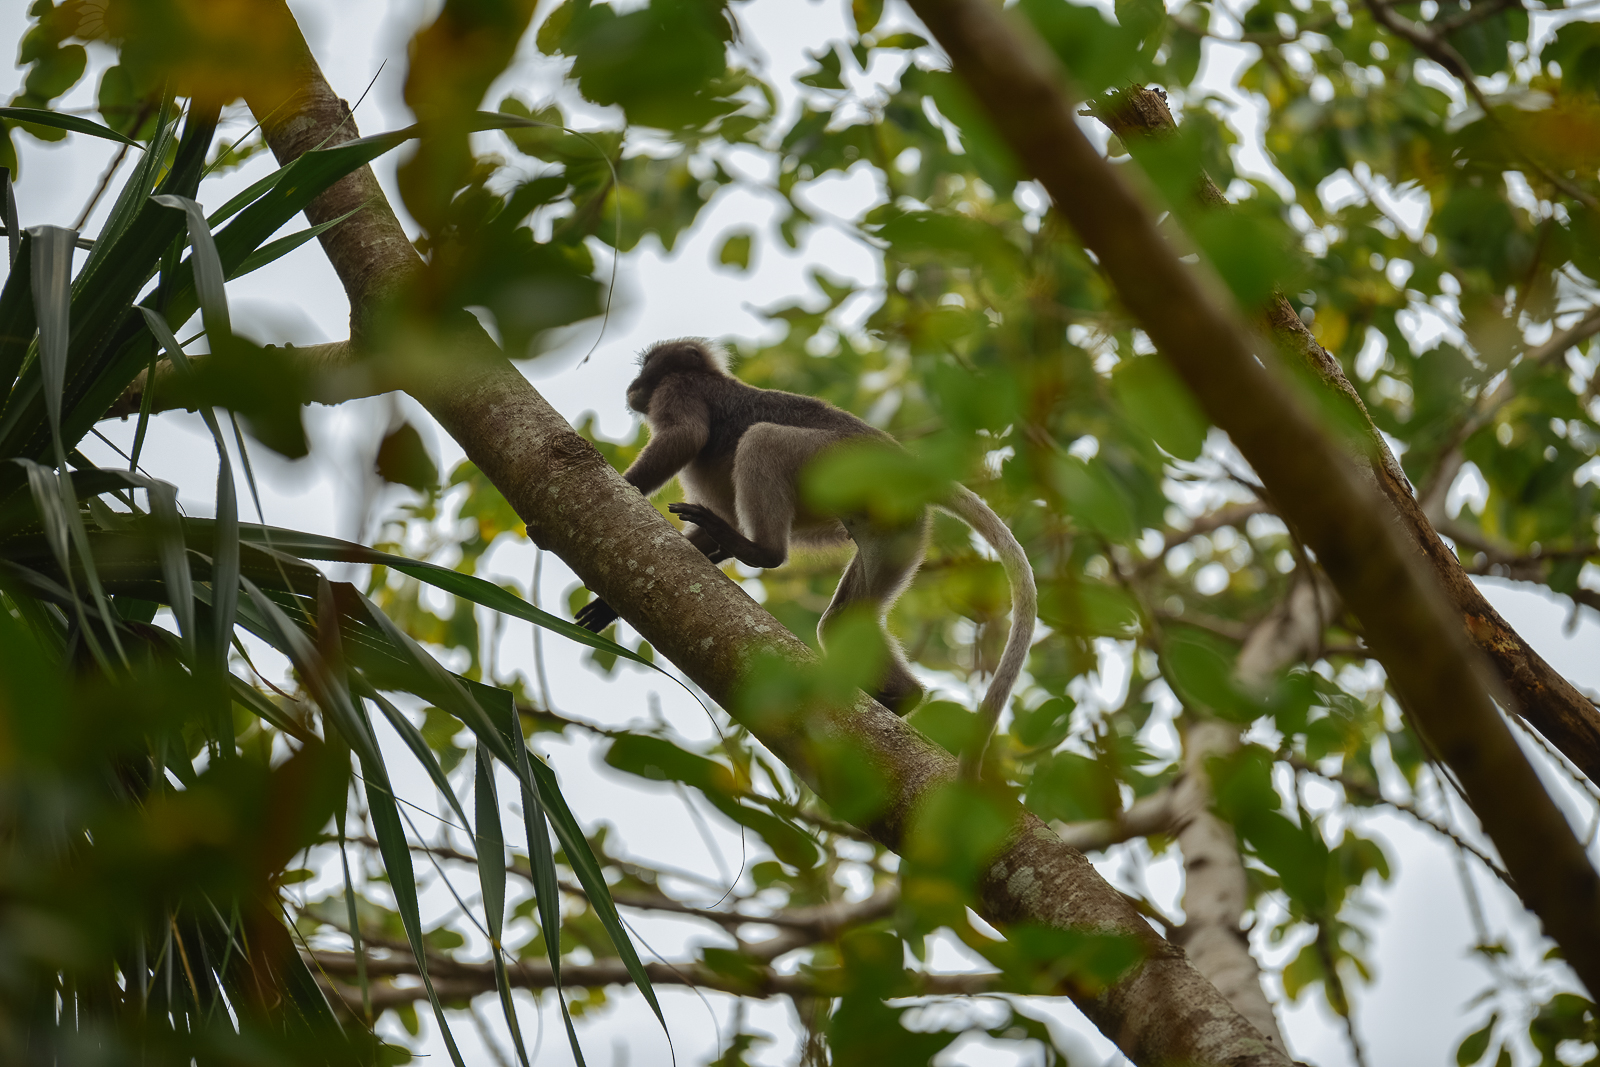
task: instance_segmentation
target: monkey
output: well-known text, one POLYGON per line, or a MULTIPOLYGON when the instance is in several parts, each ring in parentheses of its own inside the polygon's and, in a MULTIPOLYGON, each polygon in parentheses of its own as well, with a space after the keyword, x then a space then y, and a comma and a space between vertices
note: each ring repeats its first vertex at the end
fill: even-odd
MULTIPOLYGON (((886 614, 911 582, 926 553, 930 524, 927 510, 900 525, 886 525, 861 514, 818 514, 800 497, 801 472, 813 457, 842 442, 866 440, 899 449, 892 436, 822 399, 745 384, 729 372, 726 352, 702 338, 658 342, 642 355, 637 376, 626 390, 627 407, 644 416, 651 430, 647 444, 622 477, 646 496, 652 495, 676 475, 688 500, 668 508, 691 525, 685 536, 714 563, 732 559, 763 570, 783 565, 791 544, 822 545, 852 540, 858 549, 843 574, 817 631, 825 650, 830 630, 847 609, 862 604, 872 607, 889 653, 889 663, 872 696, 900 716, 912 710, 924 694, 897 642, 887 633, 886 614)), ((987 745, 1027 657, 1036 618, 1036 586, 1026 554, 1007 527, 977 494, 956 483, 935 506, 961 519, 990 544, 999 557, 1012 589, 1013 624, 980 710, 980 733, 960 758, 961 775, 976 780, 987 745)), ((597 598, 580 609, 575 620, 597 634, 618 617, 611 607, 597 598)))

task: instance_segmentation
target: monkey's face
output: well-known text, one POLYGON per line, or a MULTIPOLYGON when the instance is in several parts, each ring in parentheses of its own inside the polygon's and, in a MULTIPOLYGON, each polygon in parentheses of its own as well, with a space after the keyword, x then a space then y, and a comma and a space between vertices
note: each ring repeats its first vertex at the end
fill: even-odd
POLYGON ((632 382, 627 389, 626 398, 627 407, 640 414, 648 414, 648 410, 651 390, 641 375, 632 382))
POLYGON ((700 339, 681 339, 659 343, 651 347, 641 358, 639 374, 628 387, 626 397, 628 407, 639 414, 649 415, 650 402, 657 387, 668 377, 677 374, 726 376, 725 359, 720 350, 700 339))

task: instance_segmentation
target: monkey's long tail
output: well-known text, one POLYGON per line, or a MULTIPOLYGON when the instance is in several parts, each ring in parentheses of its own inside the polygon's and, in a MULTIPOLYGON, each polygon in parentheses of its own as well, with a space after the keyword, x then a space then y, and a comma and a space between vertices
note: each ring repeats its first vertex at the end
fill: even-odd
POLYGON ((979 496, 963 486, 957 485, 941 507, 966 522, 996 551, 1012 590, 1012 622, 1000 661, 979 710, 983 726, 980 740, 960 755, 960 771, 963 777, 976 779, 985 749, 1026 661, 1032 640, 1037 612, 1037 591, 1031 566, 1024 551, 1007 526, 979 496))

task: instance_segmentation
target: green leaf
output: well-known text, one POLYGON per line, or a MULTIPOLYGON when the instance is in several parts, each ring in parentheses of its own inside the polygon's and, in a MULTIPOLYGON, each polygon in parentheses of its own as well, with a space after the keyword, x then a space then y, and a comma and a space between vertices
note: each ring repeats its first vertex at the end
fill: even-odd
POLYGON ((1468 1067, 1482 1059, 1486 1053, 1496 1025, 1498 1021, 1498 1014, 1493 1014, 1484 1026, 1463 1039, 1456 1052, 1456 1061, 1459 1067, 1468 1067))
POLYGON ((1062 752, 1041 761, 1030 778, 1025 796, 1025 805, 1043 819, 1071 822, 1113 818, 1121 806, 1115 779, 1099 761, 1076 753, 1062 752))
POLYGON ((526 775, 538 788, 547 818, 597 917, 620 956, 628 973, 652 1010, 663 1029, 667 1029, 663 1013, 650 979, 618 915, 603 873, 587 840, 560 791, 553 771, 541 761, 530 761, 524 765, 526 775))
POLYGON ((1579 19, 1569 22, 1559 28, 1551 42, 1545 45, 1539 57, 1542 64, 1559 63, 1561 70, 1561 85, 1563 92, 1577 94, 1600 91, 1600 25, 1579 19))
POLYGON ((731 770, 718 762, 685 750, 663 737, 628 733, 614 739, 604 758, 608 765, 648 780, 682 782, 708 794, 731 795, 738 790, 731 770))
POLYGON ((736 823, 754 831, 772 848, 775 855, 783 862, 802 871, 814 868, 821 859, 821 853, 816 844, 807 833, 777 815, 735 801, 725 795, 712 792, 704 795, 722 813, 736 823))
POLYGON ((575 58, 571 73, 585 97, 600 105, 621 105, 630 123, 672 130, 698 126, 741 106, 717 96, 716 80, 726 72, 725 49, 733 30, 721 5, 690 0, 651 0, 648 6, 620 13, 608 4, 574 5, 570 23, 561 37, 560 50, 575 58))
POLYGON ((42 371, 45 404, 52 434, 55 438, 59 455, 64 458, 64 445, 60 438, 62 406, 68 360, 69 320, 71 309, 71 265, 77 234, 75 230, 52 226, 41 226, 32 231, 31 281, 35 315, 39 331, 39 361, 42 371))
MULTIPOLYGON (((199 410, 214 442, 218 457, 216 503, 217 527, 212 542, 212 633, 209 651, 217 678, 226 677, 228 651, 234 628, 240 570, 237 497, 231 462, 223 434, 214 412, 204 404, 199 410)), ((151 309, 139 307, 142 317, 180 374, 192 375, 193 369, 165 320, 151 309)), ((205 225, 196 205, 190 224, 205 225)))
POLYGON ((1070 731, 1072 716, 1077 703, 1071 696, 1061 696, 1048 699, 1032 710, 1014 709, 1010 733, 1020 745, 1030 749, 1051 749, 1064 740, 1070 731))
MULTIPOLYGON (((170 212, 144 199, 124 230, 110 242, 98 242, 73 282, 69 357, 71 390, 62 407, 62 448, 74 446, 145 363, 147 351, 128 343, 149 334, 127 314, 132 300, 145 285, 182 225, 170 212)), ((42 455, 40 445, 51 440, 44 384, 36 364, 24 369, 0 418, 0 455, 42 455)), ((193 192, 216 121, 215 109, 192 108, 184 134, 159 189, 163 194, 193 192)))
POLYGON ((1159 355, 1135 355, 1123 360, 1114 370, 1112 378, 1113 392, 1131 421, 1169 453, 1180 460, 1192 461, 1198 458, 1203 447, 1209 423, 1186 388, 1159 355))
POLYGON ((386 482, 407 486, 420 492, 436 487, 439 482, 439 472, 415 427, 407 422, 388 432, 380 443, 375 462, 376 472, 386 482))
MULTIPOLYGON (((435 565, 374 550, 358 544, 320 535, 241 523, 239 535, 244 541, 267 545, 309 559, 358 563, 389 567, 452 594, 497 611, 528 621, 580 643, 647 666, 654 665, 637 653, 589 631, 568 620, 563 620, 537 608, 499 586, 476 577, 435 565)), ((204 529, 204 520, 190 520, 190 527, 204 529)))
POLYGON ((176 195, 157 195, 151 198, 156 204, 185 212, 192 250, 190 260, 206 332, 214 350, 220 350, 233 337, 225 290, 225 272, 203 210, 193 199, 176 195))
POLYGON ((121 188, 93 249, 84 265, 84 272, 88 271, 110 252, 148 201, 177 135, 178 121, 173 115, 173 100, 168 96, 163 101, 149 149, 138 160, 135 168, 121 188))
POLYGON ((365 779, 369 816, 399 913, 438 1026, 455 1067, 465 1067, 432 981, 427 962, 428 954, 422 930, 418 896, 409 847, 381 757, 362 757, 360 761, 365 779))
POLYGON ((449 780, 432 749, 408 717, 367 683, 358 679, 354 684, 360 694, 378 706, 386 719, 421 765, 433 783, 459 817, 463 826, 471 824, 449 780))
POLYGON ((1114 7, 1118 23, 1138 38, 1146 41, 1147 46, 1151 37, 1159 31, 1166 21, 1166 12, 1161 0, 1116 0, 1114 7))
MULTIPOLYGON (((119 658, 125 659, 114 614, 106 597, 86 533, 67 463, 61 418, 70 343, 71 287, 71 264, 77 231, 45 225, 32 231, 31 280, 35 319, 38 323, 38 368, 56 461, 54 487, 61 505, 51 513, 77 552, 100 619, 119 658)), ((84 639, 97 659, 102 659, 98 639, 79 608, 84 639)), ((38 501, 44 472, 19 456, 18 461, 27 464, 28 476, 38 501)), ((57 557, 71 587, 76 587, 64 543, 57 557)))
POLYGON ((517 774, 521 788, 524 824, 537 909, 553 980, 571 1050, 579 1067, 584 1067, 584 1060, 565 994, 561 990, 561 921, 558 886, 553 851, 550 843, 544 795, 533 776, 530 758, 520 726, 513 714, 510 733, 514 755, 512 766, 517 774))
POLYGON ((801 84, 820 89, 841 91, 847 88, 841 78, 842 68, 842 59, 837 47, 818 53, 811 53, 809 57, 818 65, 816 69, 798 78, 797 81, 801 84))
POLYGON ((355 705, 348 690, 332 673, 323 656, 307 637, 251 579, 241 576, 241 582, 263 625, 263 636, 288 657, 328 721, 332 723, 365 766, 376 769, 387 789, 387 772, 375 737, 368 722, 355 705))
POLYGON ((1292 1002, 1296 1002, 1305 989, 1323 979, 1325 973, 1320 952, 1314 943, 1305 945, 1282 971, 1282 978, 1285 993, 1292 1002))
POLYGON ((1134 76, 1139 63, 1138 47, 1139 35, 1129 28, 1111 23, 1094 7, 1050 0, 1020 0, 1016 7, 1033 25, 1070 73, 1075 86, 1086 95, 1091 97, 1110 87, 1123 85, 1134 76))
POLYGON ((863 35, 871 32, 881 19, 884 6, 884 0, 851 0, 851 10, 857 33, 863 35))
POLYGON ((314 238, 345 221, 363 209, 367 205, 362 205, 334 218, 270 242, 251 253, 229 271, 228 280, 236 279, 268 265, 314 238))
POLYGON ((176 500, 177 488, 167 483, 153 480, 147 484, 151 514, 157 535, 158 552, 170 607, 178 626, 180 636, 192 661, 198 661, 198 634, 195 623, 193 581, 176 500))
POLYGON ((724 241, 718 253, 718 263, 733 266, 742 271, 748 271, 750 264, 753 235, 746 230, 730 234, 724 241))
POLYGON ((1202 631, 1187 627, 1174 627, 1169 630, 1166 645, 1162 653, 1167 676, 1180 699, 1240 723, 1249 723, 1268 709, 1235 684, 1233 674, 1236 651, 1222 641, 1202 631))
POLYGON ((1131 505, 1098 456, 1086 461, 1070 454, 1060 453, 1050 473, 1070 515, 1085 528, 1115 542, 1130 542, 1138 536, 1139 531, 1135 522, 1131 505))
POLYGON ((1279 286, 1293 291, 1300 273, 1300 265, 1286 237, 1286 231, 1281 221, 1240 205, 1230 211, 1208 211, 1185 219, 1186 229, 1201 247, 1242 308, 1248 311, 1261 307, 1279 286))
POLYGON ((950 701, 935 700, 927 702, 915 709, 908 718, 910 724, 952 755, 958 755, 972 748, 980 738, 982 724, 976 713, 961 705, 950 701))
POLYGON ((879 49, 914 50, 928 46, 929 42, 918 34, 906 32, 889 35, 877 41, 874 47, 879 49))
POLYGON ((494 765, 484 748, 478 745, 474 781, 474 795, 476 822, 475 848, 484 908, 495 972, 496 986, 504 1015, 521 1063, 528 1067, 528 1060, 506 970, 503 938, 506 886, 506 852, 494 779, 494 765))
MULTIPOLYGON (((37 328, 33 301, 31 269, 13 269, 9 271, 4 287, 0 292, 0 395, 9 394, 32 343, 37 328)), ((14 261, 31 264, 33 236, 24 233, 19 240, 13 222, 8 225, 9 243, 14 261)), ((10 195, 10 185, 7 181, 5 192, 10 195)))
POLYGON ((248 683, 234 675, 228 674, 228 681, 234 700, 280 731, 304 742, 315 737, 300 724, 289 717, 261 693, 248 683))
POLYGON ((8 257, 7 261, 8 275, 19 257, 21 237, 19 218, 16 206, 14 185, 10 167, 0 167, 0 212, 6 229, 8 257))
POLYGON ((356 959, 357 975, 357 984, 362 993, 363 1015, 370 1022, 372 1016, 370 983, 367 974, 365 948, 345 838, 349 796, 347 790, 345 807, 338 814, 337 825, 346 909, 346 926, 352 941, 352 951, 356 959))
POLYGON ((64 114, 42 109, 22 107, 0 107, 0 119, 42 126, 79 133, 114 141, 144 150, 144 146, 135 139, 94 121, 73 115, 64 114))
POLYGON ((1126 638, 1137 635, 1143 629, 1138 605, 1126 591, 1119 587, 1087 580, 1070 579, 1046 582, 1039 590, 1039 618, 1054 629, 1073 635, 1088 637, 1099 636, 1126 638))

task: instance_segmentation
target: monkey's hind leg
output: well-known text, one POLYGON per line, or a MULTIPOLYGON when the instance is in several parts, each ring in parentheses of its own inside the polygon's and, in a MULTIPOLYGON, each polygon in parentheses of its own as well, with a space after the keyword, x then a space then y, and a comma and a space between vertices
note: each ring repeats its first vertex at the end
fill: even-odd
POLYGON ((696 525, 719 544, 727 554, 750 566, 768 570, 785 564, 797 512, 798 486, 802 466, 820 451, 839 439, 837 433, 758 422, 743 433, 735 453, 732 474, 737 525, 703 504, 672 504, 668 509, 696 525))
POLYGON ((926 691, 911 672, 903 651, 887 629, 886 616, 893 603, 908 586, 924 557, 930 525, 926 515, 913 523, 889 529, 868 525, 864 520, 847 518, 844 525, 859 548, 845 571, 818 628, 819 641, 826 649, 830 631, 836 628, 842 615, 858 605, 874 612, 889 658, 882 678, 872 693, 877 701, 901 716, 916 708, 926 691))

